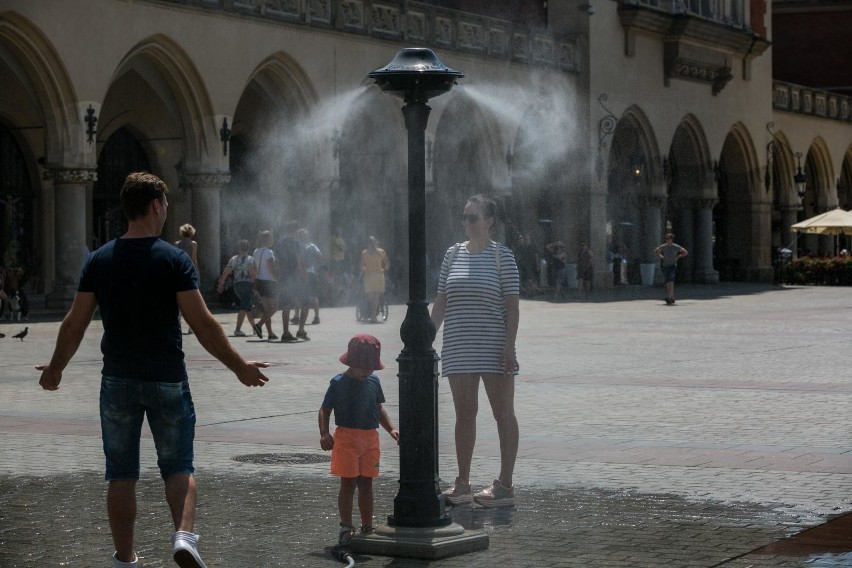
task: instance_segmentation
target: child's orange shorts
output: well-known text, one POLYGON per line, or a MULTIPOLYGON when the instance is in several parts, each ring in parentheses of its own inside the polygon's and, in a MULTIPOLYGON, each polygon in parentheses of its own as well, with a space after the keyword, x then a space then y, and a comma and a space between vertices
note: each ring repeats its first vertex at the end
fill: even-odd
POLYGON ((331 455, 331 474, 346 478, 365 477, 376 478, 379 474, 380 448, 378 431, 374 429, 367 430, 342 427, 337 427, 333 433, 334 443, 331 455))

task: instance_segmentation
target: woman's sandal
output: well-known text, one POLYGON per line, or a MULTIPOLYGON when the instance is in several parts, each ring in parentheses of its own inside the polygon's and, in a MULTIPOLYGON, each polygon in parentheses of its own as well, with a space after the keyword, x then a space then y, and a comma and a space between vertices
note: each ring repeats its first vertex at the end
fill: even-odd
POLYGON ((375 527, 371 525, 365 526, 362 525, 360 528, 360 534, 366 536, 366 535, 370 535, 375 533, 376 529, 375 527))
POLYGON ((342 545, 348 545, 352 539, 356 532, 355 526, 347 525, 341 523, 340 526, 338 543, 342 545))

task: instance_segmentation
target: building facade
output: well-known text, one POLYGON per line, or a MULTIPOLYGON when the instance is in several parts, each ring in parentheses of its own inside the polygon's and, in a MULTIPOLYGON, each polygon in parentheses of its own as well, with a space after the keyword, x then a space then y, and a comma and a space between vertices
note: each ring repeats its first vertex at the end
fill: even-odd
MULTIPOLYGON (((209 291, 237 241, 297 219, 325 249, 332 231, 339 230, 355 256, 369 234, 377 236, 392 257, 394 280, 403 288, 407 274, 407 212, 406 133, 399 100, 380 92, 365 76, 388 62, 402 46, 431 46, 444 63, 466 75, 451 92, 434 100, 427 130, 427 262, 435 264, 449 245, 463 238, 459 218, 466 197, 477 192, 491 193, 501 200, 504 240, 527 232, 540 244, 555 238, 576 245, 587 239, 600 260, 622 242, 633 265, 653 264, 651 252, 668 229, 691 251, 683 275, 688 281, 770 280, 773 249, 791 242, 790 224, 836 205, 852 205, 852 99, 841 94, 773 79, 771 7, 758 0, 611 2, 418 2, 395 0, 0 0, 0 251, 6 264, 26 267, 33 293, 50 305, 65 305, 72 297, 85 253, 124 231, 117 193, 127 172, 146 169, 162 177, 170 186, 170 216, 163 238, 177 240, 177 227, 188 222, 196 227, 203 287, 209 291), (792 181, 800 163, 809 183, 802 199, 792 181)), ((815 251, 833 246, 817 239, 805 243, 815 251)), ((602 261, 597 268, 603 284, 608 267, 602 261)))

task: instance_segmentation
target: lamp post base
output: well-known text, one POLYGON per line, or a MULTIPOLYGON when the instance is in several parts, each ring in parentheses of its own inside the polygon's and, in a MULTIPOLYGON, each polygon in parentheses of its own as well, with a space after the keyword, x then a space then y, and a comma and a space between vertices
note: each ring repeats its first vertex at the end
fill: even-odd
POLYGON ((453 523, 445 527, 429 528, 394 527, 386 525, 379 525, 374 534, 365 536, 355 535, 350 544, 350 548, 354 553, 426 559, 439 559, 487 549, 489 544, 489 536, 483 532, 466 530, 459 524, 453 523))

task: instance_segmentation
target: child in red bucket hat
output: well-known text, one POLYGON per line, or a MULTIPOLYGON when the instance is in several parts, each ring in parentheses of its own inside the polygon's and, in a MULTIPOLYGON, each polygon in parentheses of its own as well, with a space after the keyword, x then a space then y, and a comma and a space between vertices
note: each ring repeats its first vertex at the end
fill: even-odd
POLYGON ((339 361, 348 367, 346 371, 332 378, 318 414, 318 419, 321 438, 320 443, 323 450, 331 450, 331 474, 341 477, 338 501, 340 520, 339 542, 346 545, 356 533, 352 520, 354 495, 357 488, 361 522, 361 534, 373 533, 373 478, 378 477, 380 452, 378 430, 380 424, 398 444, 400 435, 383 406, 385 400, 379 379, 373 372, 385 368, 380 359, 381 343, 376 337, 366 334, 358 334, 349 341, 347 352, 339 356, 339 361), (328 432, 331 412, 334 412, 336 429, 333 436, 328 432))

